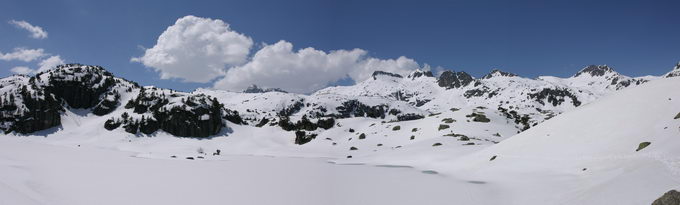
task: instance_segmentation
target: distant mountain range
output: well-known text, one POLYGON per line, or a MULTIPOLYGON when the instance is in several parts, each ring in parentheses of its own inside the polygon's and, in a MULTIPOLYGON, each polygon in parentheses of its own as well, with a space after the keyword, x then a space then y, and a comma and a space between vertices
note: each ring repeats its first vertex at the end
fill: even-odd
POLYGON ((202 89, 189 93, 138 84, 115 76, 101 67, 76 64, 66 64, 33 76, 15 75, 0 79, 0 127, 5 133, 27 134, 60 126, 63 113, 69 110, 77 110, 107 119, 101 126, 102 131, 120 129, 135 135, 147 135, 162 131, 175 136, 204 138, 217 135, 231 124, 250 126, 254 129, 265 126, 277 126, 284 130, 298 133, 295 142, 301 144, 308 142, 325 130, 337 126, 336 121, 340 119, 363 117, 379 119, 383 121, 403 121, 418 120, 447 111, 464 108, 487 109, 511 122, 518 133, 561 113, 594 101, 615 91, 640 85, 659 78, 680 76, 680 63, 665 76, 630 77, 622 75, 605 65, 589 65, 569 78, 542 76, 533 80, 496 69, 479 79, 461 71, 446 71, 436 78, 430 71, 417 70, 405 76, 376 70, 371 79, 349 86, 328 87, 309 95, 289 93, 279 89, 258 88, 255 84, 242 92, 202 89))

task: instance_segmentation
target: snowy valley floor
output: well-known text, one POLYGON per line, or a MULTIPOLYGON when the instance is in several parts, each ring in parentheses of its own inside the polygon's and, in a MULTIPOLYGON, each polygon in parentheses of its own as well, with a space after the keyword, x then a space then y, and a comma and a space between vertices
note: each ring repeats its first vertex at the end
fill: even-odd
POLYGON ((322 158, 297 158, 253 156, 224 156, 210 160, 158 159, 136 157, 134 153, 87 147, 72 147, 49 145, 32 142, 19 138, 1 137, 0 143, 0 204, 62 204, 66 205, 113 204, 308 204, 446 204, 454 203, 499 204, 500 198, 483 197, 498 191, 495 185, 482 182, 468 181, 431 173, 424 173, 413 168, 401 167, 358 165, 335 165, 322 158))

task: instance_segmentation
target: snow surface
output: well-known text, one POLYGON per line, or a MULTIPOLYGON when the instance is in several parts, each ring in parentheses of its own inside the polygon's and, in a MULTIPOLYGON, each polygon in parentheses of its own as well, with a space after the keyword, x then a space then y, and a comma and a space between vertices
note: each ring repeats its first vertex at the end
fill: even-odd
MULTIPOLYGON (((481 81, 486 87, 503 90, 496 98, 462 98, 463 93, 471 88, 445 89, 437 86, 435 78, 402 78, 379 76, 353 86, 327 88, 311 95, 302 95, 277 92, 257 93, 238 93, 201 89, 189 94, 146 86, 146 92, 178 96, 167 106, 174 106, 190 96, 214 96, 229 109, 235 110, 252 121, 263 118, 274 118, 278 112, 297 102, 310 103, 291 117, 297 119, 323 105, 332 113, 345 100, 356 99, 368 105, 386 104, 407 113, 421 114, 426 118, 410 121, 357 117, 337 120, 333 129, 312 131, 319 136, 305 145, 294 145, 295 134, 270 125, 261 126, 229 124, 218 135, 209 139, 178 138, 162 131, 150 135, 126 133, 122 128, 108 131, 101 127, 107 119, 127 111, 134 117, 142 117, 121 108, 103 116, 95 116, 88 110, 67 109, 62 116, 62 126, 27 135, 12 133, 0 136, 0 204, 336 204, 648 204, 669 189, 680 188, 680 155, 679 151, 680 119, 672 119, 680 110, 680 78, 648 78, 651 82, 618 91, 605 80, 583 75, 566 79, 547 77, 532 79, 497 75, 481 81), (574 107, 568 101, 556 107, 549 107, 526 99, 526 92, 543 88, 573 88, 585 105, 574 107), (559 115, 517 135, 521 128, 495 108, 501 105, 520 105, 513 109, 543 117, 535 107, 545 108, 559 115), (473 113, 484 114, 491 122, 476 122, 467 116, 473 113), (640 151, 634 151, 640 142, 651 142, 650 146, 640 151), (432 100, 421 107, 413 105, 419 100, 432 100), (222 155, 213 155, 219 149, 222 155), (440 130, 440 125, 450 126, 440 130)), ((114 88, 122 94, 120 102, 125 103, 139 94, 139 88, 126 92, 126 84, 114 88)), ((28 78, 23 75, 1 79, 4 85, 24 85, 28 78)))

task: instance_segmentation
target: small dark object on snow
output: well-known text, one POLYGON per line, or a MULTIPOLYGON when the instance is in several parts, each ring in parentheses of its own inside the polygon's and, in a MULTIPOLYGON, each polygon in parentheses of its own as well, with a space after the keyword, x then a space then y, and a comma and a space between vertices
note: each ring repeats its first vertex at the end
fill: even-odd
POLYGON ((202 156, 197 156, 198 159, 204 159, 204 157, 202 156))
POLYGON ((362 133, 359 135, 359 139, 365 139, 366 138, 366 134, 364 133, 362 133))
POLYGON ((190 160, 194 160, 194 158, 192 157, 186 157, 186 159, 190 160))
POLYGON ((359 149, 355 147, 351 147, 350 150, 357 150, 359 149))
POLYGON ((676 119, 680 119, 680 113, 679 113, 673 118, 676 119))
POLYGON ((215 151, 216 152, 212 154, 214 155, 220 155, 221 151, 222 150, 218 149, 215 151))
POLYGON ((583 168, 582 171, 586 171, 587 169, 588 168, 583 168))
POLYGON ((414 140, 415 138, 415 136, 413 134, 410 138, 410 140, 414 140))
POLYGON ((639 151, 645 148, 651 144, 651 142, 642 142, 642 144, 641 142, 636 150, 637 151, 639 151))
POLYGON ((652 204, 653 205, 676 205, 680 204, 680 192, 679 192, 675 190, 671 190, 667 192, 659 198, 655 200, 652 204))
POLYGON ((351 157, 353 156, 349 155, 345 158, 353 158, 351 157))
POLYGON ((172 155, 171 158, 176 158, 176 156, 174 155, 172 155))
POLYGON ((351 133, 355 132, 355 130, 351 128, 349 130, 350 134, 351 133))
POLYGON ((440 146, 443 144, 441 143, 435 143, 431 146, 440 146))
POLYGON ((496 155, 495 155, 491 157, 490 160, 491 161, 495 160, 497 157, 496 155))

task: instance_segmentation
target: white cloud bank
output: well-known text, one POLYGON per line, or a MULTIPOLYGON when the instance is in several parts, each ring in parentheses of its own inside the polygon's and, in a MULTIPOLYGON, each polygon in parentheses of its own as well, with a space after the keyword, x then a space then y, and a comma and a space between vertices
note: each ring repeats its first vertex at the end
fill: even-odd
POLYGON ((356 81, 362 81, 368 79, 374 71, 379 70, 404 74, 421 67, 414 61, 404 57, 393 60, 384 60, 373 58, 367 58, 367 52, 360 49, 331 51, 327 53, 313 48, 305 48, 294 52, 292 43, 280 41, 272 45, 267 45, 255 53, 251 61, 244 65, 229 69, 224 77, 215 83, 214 88, 237 91, 243 90, 250 85, 256 84, 262 87, 275 88, 281 88, 288 91, 298 93, 309 93, 327 86, 344 78, 349 77, 356 81))
POLYGON ((369 79, 374 71, 379 70, 401 74, 406 74, 416 69, 423 69, 416 61, 402 56, 396 59, 380 59, 369 57, 366 51, 361 49, 345 50, 337 50, 326 52, 309 47, 295 51, 291 42, 281 41, 271 45, 265 45, 248 59, 250 50, 253 43, 251 38, 231 30, 228 24, 220 20, 190 16, 179 18, 176 23, 165 30, 159 37, 157 43, 153 48, 147 49, 142 57, 132 58, 132 62, 142 62, 145 66, 154 68, 160 74, 162 79, 175 78, 190 82, 200 82, 205 83, 220 77, 214 84, 212 88, 236 91, 240 91, 253 84, 268 88, 280 88, 291 92, 302 93, 309 93, 325 87, 331 84, 348 77, 357 82, 369 79))
POLYGON ((134 62, 139 62, 148 67, 154 68, 160 74, 162 79, 178 78, 188 82, 197 82, 206 83, 224 74, 225 69, 229 67, 242 64, 246 61, 253 42, 251 38, 230 29, 229 25, 221 20, 217 19, 202 18, 193 16, 186 16, 177 20, 174 25, 167 28, 158 38, 156 45, 151 48, 146 50, 143 56, 130 59, 134 62))
POLYGON ((54 68, 58 65, 64 64, 64 62, 59 55, 55 55, 57 56, 52 56, 42 60, 38 63, 38 68, 37 70, 24 66, 18 66, 11 69, 10 71, 17 74, 33 74, 48 70, 54 68))
POLYGON ((37 59, 46 55, 44 52, 44 49, 38 48, 40 49, 28 49, 21 47, 17 48, 15 48, 13 52, 8 53, 4 53, 0 52, 0 60, 10 61, 14 60, 18 60, 26 62, 29 62, 37 59))
POLYGON ((27 22, 22 20, 20 21, 15 20, 11 20, 7 23, 14 25, 19 28, 24 29, 30 32, 31 33, 31 37, 37 39, 44 39, 48 37, 48 33, 41 27, 37 26, 35 26, 27 22))

